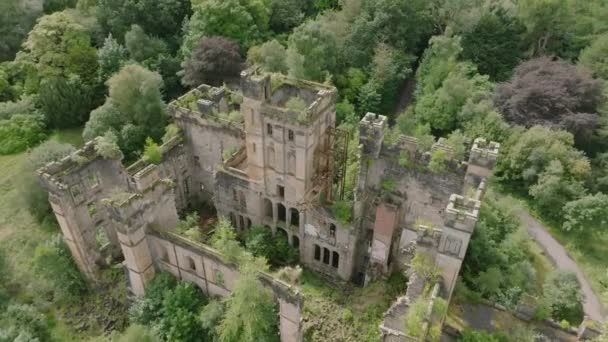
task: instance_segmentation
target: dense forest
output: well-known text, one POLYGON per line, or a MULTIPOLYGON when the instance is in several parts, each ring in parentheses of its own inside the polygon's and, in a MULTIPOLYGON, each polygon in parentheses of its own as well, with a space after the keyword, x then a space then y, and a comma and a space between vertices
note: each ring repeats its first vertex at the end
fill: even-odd
MULTIPOLYGON (((608 231, 608 2, 601 0, 43 0, 1 0, 0 5, 0 155, 26 154, 19 166, 17 184, 24 206, 42 230, 58 232, 45 195, 32 172, 46 162, 70 154, 75 147, 53 138, 59 132, 75 128, 85 141, 102 135, 109 153, 120 154, 125 164, 135 161, 172 131, 165 105, 199 83, 230 86, 246 66, 258 65, 262 70, 333 85, 339 90, 336 118, 341 127, 355 133, 358 121, 367 111, 387 115, 392 125, 387 141, 403 134, 416 137, 426 150, 441 136, 463 157, 466 151, 455 148, 476 137, 485 137, 503 144, 492 184, 493 192, 485 204, 461 273, 459 292, 467 297, 484 298, 512 308, 524 293, 538 296, 543 304, 538 316, 576 325, 582 320, 582 294, 572 274, 555 271, 541 276, 533 266, 529 238, 521 233, 520 223, 503 196, 517 197, 558 235, 586 265, 595 290, 608 305, 608 231)), ((144 299, 107 326, 106 337, 123 341, 144 340, 199 341, 257 341, 276 340, 275 308, 267 305, 267 293, 254 290, 255 280, 243 281, 231 302, 209 301, 188 284, 177 284, 160 275, 144 299), (253 327, 245 317, 255 310, 261 323, 253 327)), ((50 236, 36 245, 29 269, 36 272, 35 281, 44 282, 45 297, 34 299, 20 290, 22 278, 11 276, 18 267, 0 247, 0 341, 34 341, 63 340, 57 328, 70 330, 69 323, 57 323, 48 306, 70 309, 91 298, 91 287, 82 279, 60 238, 50 236)), ((255 255, 294 257, 259 245, 265 238, 253 236, 251 244, 262 250, 255 255)), ((357 148, 349 152, 349 183, 356 178, 357 148)), ((470 334, 465 341, 486 341, 504 338, 470 334)), ((269 267, 247 253, 248 267, 269 267)), ((228 237, 217 248, 238 249, 228 237)), ((107 285, 117 282, 117 270, 110 271, 107 285)), ((434 155, 440 173, 443 155, 434 155)), ((118 303, 114 310, 128 310, 118 303)))

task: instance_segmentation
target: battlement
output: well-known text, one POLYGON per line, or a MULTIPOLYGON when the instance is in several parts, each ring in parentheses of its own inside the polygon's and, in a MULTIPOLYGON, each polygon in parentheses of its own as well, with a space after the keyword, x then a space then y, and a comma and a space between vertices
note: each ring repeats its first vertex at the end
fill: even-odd
POLYGON ((202 118, 220 122, 228 122, 242 123, 242 117, 240 114, 240 107, 243 100, 242 95, 223 87, 214 87, 204 84, 187 93, 169 104, 169 111, 174 117, 179 114, 202 118))
POLYGON ((386 116, 374 114, 375 113, 367 113, 361 120, 359 124, 359 135, 361 144, 363 144, 363 153, 378 157, 382 148, 385 131, 388 124, 388 120, 386 116))
POLYGON ((493 168, 496 163, 499 154, 500 144, 496 142, 492 142, 487 140, 483 138, 476 138, 470 151, 469 164, 481 166, 489 168, 493 168))
POLYGON ((263 102, 261 108, 261 114, 272 118, 279 121, 286 121, 293 124, 308 125, 325 112, 332 111, 336 101, 337 93, 335 88, 321 84, 308 81, 298 80, 283 76, 277 75, 273 75, 271 82, 272 86, 270 92, 263 102))
POLYGON ((472 232, 479 217, 479 212, 481 203, 480 201, 455 194, 451 194, 445 213, 445 225, 457 229, 472 232))

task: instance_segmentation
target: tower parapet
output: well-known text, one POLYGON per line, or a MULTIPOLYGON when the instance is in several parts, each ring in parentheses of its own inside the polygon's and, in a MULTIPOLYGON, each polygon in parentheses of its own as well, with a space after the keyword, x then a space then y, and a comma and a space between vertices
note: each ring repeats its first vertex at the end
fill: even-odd
POLYGON ((480 201, 455 194, 451 194, 445 213, 445 225, 449 227, 470 232, 472 233, 479 216, 480 205, 481 205, 480 201))
POLYGON ((370 156, 374 158, 378 158, 381 151, 384 138, 385 130, 387 126, 387 116, 379 115, 372 113, 367 113, 359 123, 360 142, 363 146, 363 154, 370 156))
POLYGON ((500 147, 499 143, 489 141, 483 138, 475 139, 472 147, 470 153, 466 175, 465 181, 467 186, 474 188, 474 189, 478 187, 482 180, 490 176, 492 170, 496 164, 500 147))

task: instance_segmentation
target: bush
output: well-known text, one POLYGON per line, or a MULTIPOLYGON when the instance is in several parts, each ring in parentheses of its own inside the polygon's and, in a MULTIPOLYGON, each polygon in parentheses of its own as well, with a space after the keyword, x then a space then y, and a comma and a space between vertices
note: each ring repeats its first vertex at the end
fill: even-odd
POLYGON ((332 206, 332 210, 336 220, 342 224, 346 225, 350 223, 352 216, 352 203, 348 201, 335 201, 332 206))
POLYGON ((70 300, 75 300, 87 290, 87 286, 68 249, 59 233, 47 242, 36 247, 34 255, 34 263, 36 271, 51 282, 55 292, 61 299, 70 300))
POLYGON ((158 144, 154 142, 153 138, 148 137, 145 142, 144 151, 144 160, 150 163, 155 164, 159 164, 162 160, 162 153, 160 148, 158 144))
POLYGON ((0 155, 10 154, 20 152, 34 146, 46 138, 44 130, 45 127, 42 116, 36 115, 14 114, 10 119, 0 120, 0 155))
POLYGON ((254 226, 245 234, 245 247, 255 256, 260 256, 266 258, 272 266, 287 265, 293 265, 299 261, 299 254, 298 250, 290 246, 286 238, 278 233, 277 236, 272 236, 272 232, 269 228, 262 226, 254 226))
POLYGON ((432 172, 438 174, 445 172, 447 167, 446 164, 447 154, 444 150, 440 149, 438 149, 433 152, 432 152, 430 161, 428 165, 428 169, 432 172))
POLYGON ((133 322, 145 325, 149 324, 160 319, 162 306, 163 301, 166 295, 176 287, 177 281, 174 276, 167 272, 163 272, 156 275, 148 285, 144 296, 136 301, 131 307, 129 311, 130 319, 133 322))
POLYGON ((577 324, 581 322, 583 318, 583 311, 582 304, 583 296, 575 273, 564 271, 556 271, 547 278, 543 287, 545 305, 549 308, 552 318, 558 321, 566 320, 573 324, 577 324))
POLYGON ((31 305, 14 304, 9 306, 6 310, 0 317, 0 339, 3 341, 50 341, 50 336, 48 322, 45 316, 39 312, 31 305))

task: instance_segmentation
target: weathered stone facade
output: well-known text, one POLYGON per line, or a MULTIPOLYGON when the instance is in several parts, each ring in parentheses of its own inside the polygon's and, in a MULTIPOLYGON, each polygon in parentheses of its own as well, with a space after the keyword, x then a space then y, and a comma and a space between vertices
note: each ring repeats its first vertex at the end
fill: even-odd
MULTIPOLYGON (((477 219, 486 179, 496 161, 499 145, 479 138, 474 141, 466 162, 453 158, 454 152, 440 140, 431 149, 446 151, 445 172, 433 173, 428 168, 430 153, 421 151, 415 139, 402 137, 390 143, 384 141, 387 118, 369 113, 360 121, 359 137, 361 160, 350 222, 345 224, 336 219, 331 206, 336 157, 335 88, 310 82, 285 78, 275 80, 254 70, 243 71, 240 92, 203 85, 170 104, 169 111, 182 133, 162 146, 163 160, 156 166, 141 160, 125 169, 119 161, 103 159, 95 152, 95 140, 76 153, 87 158, 66 158, 42 168, 39 173, 67 242, 81 270, 94 280, 98 269, 107 257, 123 258, 133 293, 143 294, 147 283, 157 270, 167 270, 181 279, 195 283, 210 295, 227 296, 238 274, 235 266, 227 263, 209 247, 191 242, 171 232, 178 223, 178 214, 202 201, 212 202, 219 215, 229 218, 236 230, 243 231, 254 225, 266 226, 275 234, 284 234, 292 246, 299 248, 301 263, 330 278, 363 284, 397 270, 407 270, 414 250, 427 250, 441 270, 442 280, 436 294, 449 299, 477 219), (240 112, 241 120, 231 120, 217 113, 240 112), (106 234, 108 243, 100 245, 96 236, 106 234), (301 106, 293 106, 292 98, 298 98, 301 106)), ((281 334, 283 342, 301 340, 300 310, 303 301, 294 288, 263 273, 261 278, 275 294, 281 309, 281 334)), ((393 328, 390 334, 383 330, 388 340, 395 340, 393 328)))

